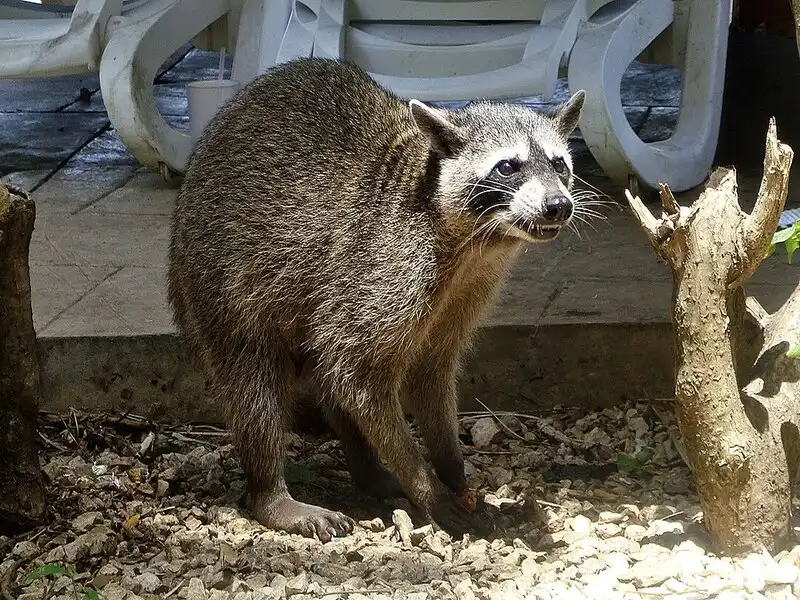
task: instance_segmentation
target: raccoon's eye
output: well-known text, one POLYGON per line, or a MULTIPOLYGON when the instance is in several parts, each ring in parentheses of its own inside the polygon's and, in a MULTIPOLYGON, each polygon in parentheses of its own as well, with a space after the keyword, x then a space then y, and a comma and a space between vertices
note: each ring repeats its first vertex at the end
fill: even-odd
POLYGON ((562 157, 555 157, 551 162, 552 166, 559 175, 565 175, 568 169, 566 163, 562 157))
POLYGON ((495 168, 500 175, 504 177, 509 177, 518 171, 517 165, 508 160, 502 160, 496 164, 495 168))

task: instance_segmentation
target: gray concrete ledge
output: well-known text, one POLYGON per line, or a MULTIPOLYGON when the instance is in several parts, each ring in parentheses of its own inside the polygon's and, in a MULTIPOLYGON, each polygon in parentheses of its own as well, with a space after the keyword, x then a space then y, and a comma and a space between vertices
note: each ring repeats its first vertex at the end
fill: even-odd
MULTIPOLYGON (((463 410, 482 410, 479 400, 495 410, 537 412, 559 404, 592 407, 613 405, 627 398, 666 397, 672 394, 672 349, 671 328, 668 323, 643 324, 566 324, 535 327, 521 325, 487 326, 480 331, 474 351, 465 364, 460 388, 463 410)), ((128 412, 149 418, 177 422, 222 422, 225 416, 205 397, 205 378, 189 356, 181 339, 176 334, 99 337, 40 337, 39 345, 44 391, 43 409, 63 413, 71 409, 128 412)))

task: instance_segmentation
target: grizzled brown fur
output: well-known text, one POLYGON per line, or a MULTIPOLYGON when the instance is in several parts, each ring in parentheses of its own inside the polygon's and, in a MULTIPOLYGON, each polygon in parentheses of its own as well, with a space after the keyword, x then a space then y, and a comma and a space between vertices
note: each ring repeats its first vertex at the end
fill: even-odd
MULTIPOLYGON (((285 435, 300 397, 313 396, 341 440, 355 482, 377 495, 398 492, 394 479, 380 463, 383 458, 403 492, 435 522, 456 533, 475 527, 475 518, 456 498, 466 490, 462 453, 457 434, 457 376, 460 357, 485 308, 495 296, 510 263, 524 242, 518 237, 480 228, 479 216, 464 203, 479 190, 468 165, 487 152, 471 147, 471 116, 406 103, 375 84, 365 72, 344 63, 305 58, 275 68, 243 89, 210 123, 189 162, 175 211, 169 257, 169 296, 179 328, 210 379, 212 393, 224 407, 247 474, 253 514, 263 525, 324 539, 350 532, 354 522, 344 515, 298 502, 289 497, 283 477, 285 435), (433 463, 431 470, 409 432, 401 406, 409 406, 416 418, 433 463), (459 156, 470 156, 468 164, 459 163, 459 156)), ((563 148, 580 111, 581 97, 552 118, 510 111, 511 130, 537 126, 551 136, 549 143, 563 148)))

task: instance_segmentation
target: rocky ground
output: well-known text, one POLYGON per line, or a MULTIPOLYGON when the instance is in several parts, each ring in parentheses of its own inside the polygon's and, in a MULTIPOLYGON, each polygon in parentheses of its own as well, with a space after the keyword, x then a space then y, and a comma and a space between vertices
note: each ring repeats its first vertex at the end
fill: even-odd
POLYGON ((771 558, 766 552, 735 561, 712 554, 702 529, 698 502, 669 419, 669 404, 649 402, 592 412, 574 409, 553 411, 544 416, 468 414, 461 419, 470 484, 484 493, 497 529, 488 539, 453 539, 425 524, 403 500, 390 504, 372 503, 351 486, 338 442, 315 436, 293 437, 287 476, 296 498, 343 510, 361 522, 354 535, 326 543, 262 529, 238 506, 245 481, 226 432, 213 427, 168 427, 128 416, 43 415, 40 429, 52 517, 48 526, 12 539, 0 537, 0 580, 3 598, 124 600, 178 598, 190 600, 343 599, 565 599, 668 598, 685 600, 762 598, 781 599, 800 596, 800 545, 771 558))

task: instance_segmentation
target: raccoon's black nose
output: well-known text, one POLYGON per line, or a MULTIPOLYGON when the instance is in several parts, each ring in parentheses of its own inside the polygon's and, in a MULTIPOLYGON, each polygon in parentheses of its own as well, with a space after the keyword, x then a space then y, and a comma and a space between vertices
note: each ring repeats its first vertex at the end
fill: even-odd
POLYGON ((544 205, 544 209, 542 214, 543 218, 552 221, 563 221, 567 219, 571 216, 573 209, 573 203, 569 198, 562 196, 554 196, 546 199, 544 205))

